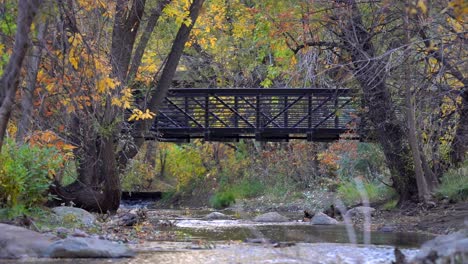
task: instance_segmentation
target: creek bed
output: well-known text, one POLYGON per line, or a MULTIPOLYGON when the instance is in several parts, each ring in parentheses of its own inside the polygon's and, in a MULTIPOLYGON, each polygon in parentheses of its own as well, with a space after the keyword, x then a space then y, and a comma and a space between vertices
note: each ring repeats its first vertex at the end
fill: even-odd
MULTIPOLYGON (((305 222, 295 221, 276 223, 260 223, 249 220, 253 218, 254 214, 242 214, 241 219, 231 220, 202 220, 203 216, 211 212, 207 210, 160 210, 151 209, 148 213, 148 218, 161 219, 174 223, 172 227, 165 228, 166 231, 174 231, 180 234, 177 241, 145 241, 144 243, 131 245, 139 254, 133 259, 40 259, 22 260, 21 263, 71 263, 82 264, 89 263, 93 264, 114 263, 204 263, 371 263, 392 263, 394 259, 394 247, 402 248, 402 252, 409 258, 417 254, 419 245, 433 237, 427 235, 412 233, 392 233, 370 232, 371 245, 363 245, 364 235, 362 231, 355 230, 349 231, 344 225, 326 226, 315 226, 305 222), (279 242, 288 242, 285 247, 279 247, 274 243, 244 243, 252 239, 260 239, 279 242), (350 243, 350 232, 354 234, 356 243, 350 243)), ((300 213, 286 215, 291 219, 297 219, 300 213)), ((228 214, 240 216, 237 212, 224 212, 228 214)))

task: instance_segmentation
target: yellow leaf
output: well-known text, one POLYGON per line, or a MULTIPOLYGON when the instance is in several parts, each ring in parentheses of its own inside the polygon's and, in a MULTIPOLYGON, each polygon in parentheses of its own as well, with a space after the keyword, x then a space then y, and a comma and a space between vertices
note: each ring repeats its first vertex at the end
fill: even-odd
POLYGON ((78 68, 78 64, 79 62, 77 58, 73 56, 72 57, 70 52, 70 54, 69 61, 75 70, 79 69, 78 68))
POLYGON ((427 6, 424 0, 419 0, 417 4, 417 5, 421 10, 423 14, 426 14, 428 9, 427 10, 427 6))

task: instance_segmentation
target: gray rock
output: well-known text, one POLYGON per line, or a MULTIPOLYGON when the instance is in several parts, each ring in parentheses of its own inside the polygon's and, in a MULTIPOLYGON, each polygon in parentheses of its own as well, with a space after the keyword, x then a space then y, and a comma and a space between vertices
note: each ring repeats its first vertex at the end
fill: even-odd
POLYGON ((139 218, 137 214, 132 214, 134 213, 126 212, 128 213, 124 213, 118 216, 117 224, 121 226, 132 226, 136 225, 139 221, 139 218))
POLYGON ((70 234, 74 237, 88 237, 89 235, 85 232, 79 229, 75 228, 72 234, 70 234))
POLYGON ((109 241, 92 238, 70 237, 65 239, 57 241, 50 245, 47 250, 47 256, 54 258, 109 258, 132 257, 136 253, 124 245, 115 243, 109 241))
POLYGON ((56 238, 52 236, 48 235, 43 235, 37 232, 29 230, 24 228, 0 223, 0 259, 5 258, 13 259, 29 257, 44 257, 46 249, 53 243, 56 238))
POLYGON ((452 234, 439 236, 434 239, 427 242, 423 244, 419 252, 414 259, 409 262, 414 264, 425 263, 468 263, 468 229, 465 229, 452 234))
POLYGON ((340 223, 336 220, 337 219, 332 218, 325 214, 320 212, 319 212, 314 215, 315 216, 311 219, 310 223, 314 225, 335 225, 340 223))
POLYGON ((56 237, 47 234, 43 234, 20 227, 0 223, 0 259, 36 258, 48 257, 57 258, 104 258, 131 257, 135 255, 133 251, 124 245, 94 238, 72 237, 60 240, 56 237))
POLYGON ((358 217, 360 218, 364 218, 365 215, 373 216, 375 211, 375 209, 371 207, 362 206, 358 206, 347 211, 345 215, 345 217, 353 219, 358 217))
POLYGON ((288 222, 289 220, 287 217, 283 216, 276 212, 270 212, 258 216, 254 218, 254 221, 257 222, 288 222))
POLYGON ((218 212, 213 212, 203 217, 204 220, 225 220, 230 219, 232 218, 222 213, 218 212))
POLYGON ((93 226, 96 220, 96 217, 92 214, 80 208, 72 207, 61 206, 59 207, 52 208, 52 210, 57 216, 61 222, 65 222, 70 220, 70 218, 77 222, 82 224, 88 227, 93 226))

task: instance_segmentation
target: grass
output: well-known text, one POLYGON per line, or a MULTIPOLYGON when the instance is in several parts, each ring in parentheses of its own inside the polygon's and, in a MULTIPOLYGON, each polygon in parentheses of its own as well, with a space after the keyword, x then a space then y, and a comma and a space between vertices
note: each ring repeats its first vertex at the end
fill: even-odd
POLYGON ((385 203, 382 207, 383 210, 391 210, 396 208, 398 204, 398 198, 394 198, 390 200, 385 203))
POLYGON ((210 200, 210 203, 213 208, 218 209, 222 209, 227 207, 235 203, 235 197, 234 193, 230 190, 225 191, 219 192, 212 196, 210 200))
MULTIPOLYGON (((347 205, 353 205, 358 203, 362 201, 360 190, 356 184, 357 183, 346 181, 348 182, 341 183, 338 188, 337 192, 340 199, 347 205)), ((363 183, 364 190, 368 198, 370 203, 371 203, 388 199, 394 195, 394 190, 384 185, 379 185, 375 183, 367 182, 369 183, 363 183)))
POLYGON ((258 180, 243 179, 241 182, 231 187, 231 190, 235 193, 237 198, 250 198, 258 196, 262 194, 263 194, 264 189, 264 185, 258 180))
POLYGON ((448 170, 443 176, 441 180, 441 184, 437 191, 438 196, 445 197, 455 201, 464 201, 468 200, 468 161, 466 161, 461 167, 448 170))

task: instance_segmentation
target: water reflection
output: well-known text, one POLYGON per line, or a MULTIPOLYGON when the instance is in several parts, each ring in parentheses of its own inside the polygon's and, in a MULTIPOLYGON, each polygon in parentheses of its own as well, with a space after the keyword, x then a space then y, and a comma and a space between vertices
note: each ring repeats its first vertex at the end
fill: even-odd
MULTIPOLYGON (((196 238, 218 241, 229 240, 244 240, 250 238, 263 238, 275 241, 295 242, 316 243, 349 243, 349 239, 346 230, 345 226, 315 226, 306 224, 300 225, 296 224, 288 225, 283 224, 281 225, 261 225, 251 226, 208 228, 197 228, 181 227, 177 229, 196 238)), ((431 236, 414 233, 393 233, 371 232, 371 244, 378 245, 385 245, 396 246, 406 248, 416 248, 426 241, 431 239, 431 236)), ((364 237, 362 232, 356 232, 357 244, 364 244, 364 237)))

